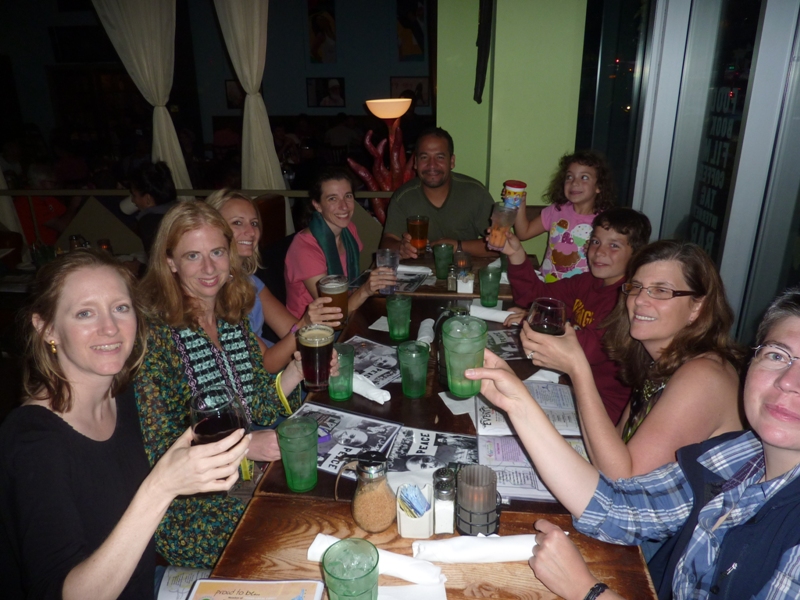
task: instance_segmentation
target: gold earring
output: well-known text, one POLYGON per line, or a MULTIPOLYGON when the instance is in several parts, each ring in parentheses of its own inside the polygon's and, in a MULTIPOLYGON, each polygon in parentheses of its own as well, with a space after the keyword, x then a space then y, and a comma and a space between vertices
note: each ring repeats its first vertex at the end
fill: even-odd
POLYGON ((50 349, 53 355, 57 355, 57 349, 55 340, 50 340, 48 343, 50 347, 50 349))

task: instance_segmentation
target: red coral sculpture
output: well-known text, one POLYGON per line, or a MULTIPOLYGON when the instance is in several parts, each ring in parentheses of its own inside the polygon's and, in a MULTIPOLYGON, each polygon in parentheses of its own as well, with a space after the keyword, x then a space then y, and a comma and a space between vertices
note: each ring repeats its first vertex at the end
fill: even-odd
MULTIPOLYGON (((413 154, 407 161, 402 138, 402 131, 399 126, 400 122, 399 117, 389 128, 389 138, 381 141, 376 147, 371 141, 372 129, 367 132, 364 139, 364 146, 373 158, 372 172, 349 157, 347 161, 351 168, 364 182, 368 189, 372 191, 393 191, 414 177, 414 158, 413 154), (389 150, 389 167, 385 165, 384 154, 388 144, 389 150)), ((385 222, 389 198, 371 198, 370 204, 376 217, 383 226, 385 222)))

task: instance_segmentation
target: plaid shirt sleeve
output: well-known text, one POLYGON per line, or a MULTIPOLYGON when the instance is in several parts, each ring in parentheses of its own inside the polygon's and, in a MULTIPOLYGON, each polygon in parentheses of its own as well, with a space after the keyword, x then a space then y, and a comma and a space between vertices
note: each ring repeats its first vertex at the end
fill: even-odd
POLYGON ((597 488, 591 501, 579 519, 574 519, 574 527, 582 533, 599 540, 623 545, 639 545, 645 540, 664 540, 677 532, 689 516, 693 503, 693 494, 684 474, 678 463, 670 463, 648 474, 613 481, 601 474, 597 488))

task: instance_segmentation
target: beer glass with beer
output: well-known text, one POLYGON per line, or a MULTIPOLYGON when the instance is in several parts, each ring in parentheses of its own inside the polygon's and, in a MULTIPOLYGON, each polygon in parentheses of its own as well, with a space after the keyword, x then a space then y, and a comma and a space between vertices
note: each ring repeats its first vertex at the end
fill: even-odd
POLYGON ((323 297, 330 297, 332 301, 329 306, 341 308, 342 313, 342 318, 340 324, 333 329, 338 330, 343 329, 348 317, 348 281, 346 277, 342 275, 328 275, 319 280, 318 285, 319 295, 323 297))
POLYGON ((420 253, 425 253, 428 243, 428 230, 429 220, 427 216, 419 215, 415 215, 407 217, 407 229, 411 239, 411 245, 420 253))
POLYGON ((324 391, 328 386, 334 339, 334 330, 330 326, 319 324, 313 324, 302 328, 297 331, 297 347, 301 355, 304 381, 308 391, 324 391))

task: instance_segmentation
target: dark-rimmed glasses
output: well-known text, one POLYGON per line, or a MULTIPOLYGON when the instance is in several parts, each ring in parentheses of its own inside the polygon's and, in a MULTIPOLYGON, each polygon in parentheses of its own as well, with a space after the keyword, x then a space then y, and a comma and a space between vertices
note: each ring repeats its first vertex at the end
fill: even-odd
POLYGON ((641 291, 645 290, 648 296, 654 299, 665 300, 680 296, 694 296, 696 293, 692 291, 681 291, 663 287, 655 286, 644 287, 640 284, 634 283, 626 283, 621 286, 622 291, 625 295, 637 297, 641 291))

